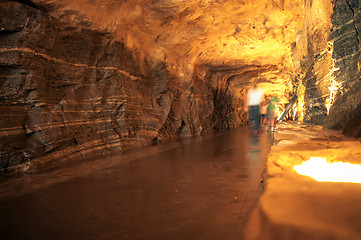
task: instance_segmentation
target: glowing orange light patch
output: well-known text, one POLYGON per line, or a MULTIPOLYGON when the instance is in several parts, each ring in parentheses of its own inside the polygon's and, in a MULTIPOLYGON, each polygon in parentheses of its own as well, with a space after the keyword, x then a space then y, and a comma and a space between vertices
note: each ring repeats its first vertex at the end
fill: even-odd
POLYGON ((320 182, 342 182, 361 183, 361 165, 357 164, 353 164, 344 162, 337 162, 331 163, 327 162, 326 158, 315 157, 311 157, 309 161, 303 161, 301 165, 296 165, 292 168, 299 174, 302 175, 309 176, 320 182))

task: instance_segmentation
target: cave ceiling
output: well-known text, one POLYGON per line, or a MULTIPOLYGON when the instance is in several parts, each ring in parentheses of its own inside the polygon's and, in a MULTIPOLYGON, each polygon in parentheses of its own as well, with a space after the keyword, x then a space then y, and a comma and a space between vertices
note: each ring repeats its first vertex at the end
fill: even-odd
POLYGON ((33 0, 35 4, 48 11, 50 15, 72 26, 87 28, 110 33, 116 38, 137 53, 150 64, 155 64, 160 61, 166 62, 169 70, 180 76, 187 76, 192 71, 195 64, 209 64, 213 66, 228 65, 236 66, 243 65, 260 67, 265 66, 278 66, 270 71, 270 75, 263 75, 264 80, 279 78, 282 85, 292 78, 293 70, 291 55, 291 46, 295 43, 298 31, 302 29, 303 23, 303 1, 266 0, 252 1, 228 0, 159 0, 147 1, 132 0, 126 1, 104 0, 33 0))

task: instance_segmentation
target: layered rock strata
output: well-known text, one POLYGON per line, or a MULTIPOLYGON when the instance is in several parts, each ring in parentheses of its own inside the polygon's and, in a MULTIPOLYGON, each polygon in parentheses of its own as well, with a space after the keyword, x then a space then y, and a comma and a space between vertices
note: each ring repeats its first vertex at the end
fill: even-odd
MULTIPOLYGON (((2 28, 0 53, 2 82, 1 95, 1 135, 2 139, 1 160, 1 169, 33 159, 63 159, 75 154, 83 155, 89 152, 103 152, 109 149, 119 149, 136 143, 143 144, 156 133, 163 120, 165 109, 161 108, 155 99, 163 97, 151 91, 145 78, 141 76, 139 69, 122 43, 113 40, 109 34, 87 30, 79 30, 66 25, 36 9, 23 4, 8 2, 1 5, 1 16, 12 15, 4 18, 10 23, 4 22, 6 29, 2 28)), ((158 86, 162 85, 161 78, 158 86)))
POLYGON ((102 154, 115 150, 123 150, 133 146, 140 146, 148 144, 156 137, 166 121, 174 111, 180 116, 170 124, 175 125, 173 132, 187 128, 187 134, 205 129, 211 124, 203 126, 194 116, 187 118, 183 115, 196 115, 201 111, 195 107, 188 108, 186 106, 206 104, 200 108, 208 113, 201 115, 205 117, 212 115, 213 107, 209 108, 208 102, 213 100, 207 92, 203 92, 197 87, 195 92, 189 89, 193 86, 176 86, 163 63, 159 63, 148 76, 144 76, 127 48, 108 33, 73 28, 42 12, 35 8, 12 2, 2 3, 2 16, 11 15, 17 18, 3 17, 10 22, 3 22, 6 28, 2 28, 0 53, 2 77, 1 102, 2 113, 1 122, 1 168, 5 169, 32 160, 43 162, 49 160, 60 160, 97 154, 102 154), (194 99, 189 99, 189 94, 194 99))

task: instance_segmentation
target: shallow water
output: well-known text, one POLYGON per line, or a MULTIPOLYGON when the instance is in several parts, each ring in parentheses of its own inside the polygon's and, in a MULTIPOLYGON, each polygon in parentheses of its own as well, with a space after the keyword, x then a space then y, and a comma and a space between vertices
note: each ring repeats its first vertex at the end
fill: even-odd
POLYGON ((0 239, 124 239, 242 239, 243 231, 248 215, 260 194, 260 184, 265 167, 267 154, 271 145, 271 134, 266 131, 258 135, 249 134, 246 127, 199 138, 185 138, 179 141, 106 157, 59 168, 13 177, 3 178, 0 184, 0 239))

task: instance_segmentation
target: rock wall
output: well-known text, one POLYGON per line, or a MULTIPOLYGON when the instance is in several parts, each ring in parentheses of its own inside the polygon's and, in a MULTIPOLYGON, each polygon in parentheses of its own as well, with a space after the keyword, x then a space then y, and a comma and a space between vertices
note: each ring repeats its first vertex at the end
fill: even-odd
POLYGON ((293 51, 294 61, 297 66, 295 70, 297 74, 295 87, 299 97, 299 109, 300 113, 299 119, 304 122, 316 124, 322 124, 327 114, 327 102, 329 95, 330 73, 332 66, 332 52, 329 45, 328 39, 332 26, 330 18, 332 11, 332 6, 329 1, 322 0, 304 1, 304 24, 303 29, 299 31, 297 41, 293 51))
POLYGON ((210 72, 208 68, 200 67, 194 71, 194 75, 189 82, 180 82, 177 77, 170 74, 165 63, 160 61, 151 66, 139 63, 140 56, 115 39, 110 33, 96 31, 84 28, 75 28, 49 15, 44 11, 31 5, 14 2, 1 2, 0 64, 1 86, 0 96, 1 120, 1 151, 0 168, 4 170, 18 168, 21 164, 52 161, 62 161, 72 158, 80 159, 102 155, 114 151, 120 151, 133 147, 139 147, 180 135, 191 135, 211 132, 215 129, 229 129, 235 126, 234 100, 224 87, 218 91, 219 79, 215 78, 212 84, 208 81, 210 72))
POLYGON ((308 123, 317 124, 323 124, 326 128, 337 129, 342 129, 344 134, 350 135, 356 137, 361 137, 361 129, 360 78, 359 63, 360 55, 359 51, 360 45, 360 35, 359 30, 361 22, 360 15, 359 1, 337 0, 332 2, 321 0, 316 0, 312 1, 305 1, 304 11, 305 17, 304 27, 303 31, 299 33, 298 41, 293 52, 294 59, 298 67, 297 71, 298 75, 298 93, 300 97, 299 106, 302 115, 301 120, 308 123))
MULTIPOLYGON (((134 54, 110 34, 82 28, 75 28, 63 23, 40 10, 31 6, 14 2, 1 3, 1 16, 2 16, 0 41, 1 101, 1 153, 0 168, 5 169, 27 162, 63 161, 70 158, 83 158, 150 144, 161 128, 167 128, 164 124, 173 125, 175 133, 180 128, 188 134, 202 130, 201 124, 190 117, 183 121, 184 115, 194 114, 198 109, 187 109, 186 105, 192 105, 193 99, 181 98, 185 102, 180 105, 184 109, 178 121, 166 122, 172 112, 180 113, 176 105, 179 100, 178 96, 191 91, 177 85, 162 62, 147 69, 148 75, 144 77, 134 54)), ((200 98, 204 98, 208 101, 206 93, 197 91, 200 98)))
POLYGON ((157 83, 152 85, 150 80, 142 76, 130 53, 122 43, 114 40, 110 34, 84 29, 77 29, 62 23, 40 10, 27 5, 14 2, 1 3, 1 16, 2 16, 0 41, 1 81, 1 155, 0 168, 6 168, 35 159, 40 161, 55 160, 63 160, 70 157, 86 156, 89 152, 101 154, 113 149, 121 150, 133 145, 145 145, 156 135, 166 116, 168 108, 159 106, 170 97, 167 91, 167 73, 159 67, 157 83))
POLYGON ((326 120, 325 125, 327 128, 342 129, 343 133, 355 137, 361 137, 361 89, 360 66, 360 42, 361 16, 360 1, 335 1, 334 12, 332 18, 333 27, 330 39, 334 44, 333 58, 335 59, 335 67, 337 70, 334 75, 336 90, 335 97, 335 101, 326 120))

